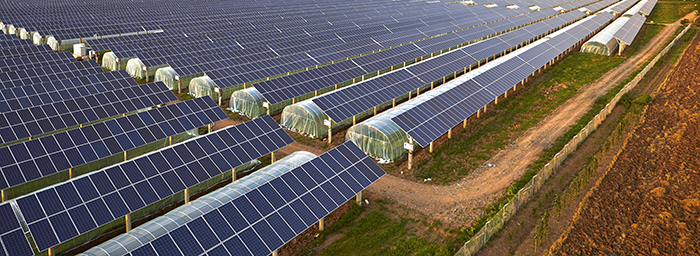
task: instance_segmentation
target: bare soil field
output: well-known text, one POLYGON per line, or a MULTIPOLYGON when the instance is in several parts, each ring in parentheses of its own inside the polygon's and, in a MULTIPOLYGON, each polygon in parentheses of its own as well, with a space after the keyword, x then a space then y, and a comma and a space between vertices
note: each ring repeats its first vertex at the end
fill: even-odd
POLYGON ((700 96, 698 92, 700 84, 700 40, 697 36, 683 56, 678 66, 671 72, 647 110, 642 121, 605 177, 597 184, 561 246, 553 251, 552 255, 698 255, 700 246, 700 186, 700 156, 700 96))

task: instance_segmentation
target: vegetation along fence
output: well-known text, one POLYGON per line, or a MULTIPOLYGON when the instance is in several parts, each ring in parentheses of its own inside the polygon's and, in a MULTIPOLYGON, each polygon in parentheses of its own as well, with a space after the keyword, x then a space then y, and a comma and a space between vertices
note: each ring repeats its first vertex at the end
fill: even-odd
POLYGON ((551 175, 563 162, 569 154, 576 150, 580 143, 584 141, 590 133, 598 127, 613 110, 620 97, 635 87, 638 83, 660 58, 666 54, 675 44, 689 29, 690 24, 648 64, 634 79, 624 86, 598 114, 576 135, 556 154, 550 162, 546 164, 538 174, 534 176, 530 182, 523 188, 497 213, 483 227, 480 231, 460 248, 456 255, 474 255, 488 242, 492 235, 499 231, 510 218, 514 216, 518 209, 528 201, 531 195, 538 191, 544 183, 551 175))

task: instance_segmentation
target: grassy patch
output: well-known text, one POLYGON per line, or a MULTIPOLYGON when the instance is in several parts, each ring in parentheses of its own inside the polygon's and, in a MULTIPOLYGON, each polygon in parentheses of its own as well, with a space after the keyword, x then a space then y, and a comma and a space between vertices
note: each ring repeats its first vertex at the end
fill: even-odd
POLYGON ((407 231, 405 225, 409 220, 405 219, 398 221, 393 220, 378 211, 372 211, 363 218, 359 220, 355 226, 351 227, 344 236, 330 245, 329 247, 322 251, 321 255, 332 255, 336 256, 349 255, 453 255, 454 251, 449 247, 434 242, 430 242, 407 231))
POLYGON ((188 93, 184 93, 180 95, 179 98, 180 101, 184 101, 192 99, 196 98, 195 97, 188 93))
POLYGON ((594 81, 607 71, 623 62, 624 58, 604 56, 586 53, 574 52, 570 57, 550 70, 540 82, 532 83, 521 89, 527 90, 516 99, 499 100, 499 104, 489 110, 491 115, 487 117, 468 134, 466 128, 459 133, 454 134, 454 138, 436 149, 432 155, 432 159, 419 162, 416 167, 415 177, 423 179, 428 177, 443 183, 449 183, 467 175, 469 170, 476 168, 510 143, 513 138, 521 134, 538 123, 558 106, 575 95, 578 90, 585 85, 594 81))
POLYGON ((658 2, 654 8, 647 19, 648 22, 660 23, 667 24, 672 23, 684 16, 688 13, 694 10, 694 6, 695 2, 658 2))
POLYGON ((676 50, 670 51, 670 53, 668 56, 668 61, 670 61, 670 63, 675 63, 678 58, 679 58, 682 51, 684 49, 689 45, 696 34, 697 34, 698 30, 697 28, 690 28, 682 38, 678 41, 676 46, 673 46, 677 49, 681 49, 680 50, 676 50))
POLYGON ((630 47, 630 49, 627 55, 630 56, 637 52, 640 47, 644 46, 655 36, 665 27, 664 25, 650 24, 644 24, 641 29, 639 34, 636 40, 630 47))

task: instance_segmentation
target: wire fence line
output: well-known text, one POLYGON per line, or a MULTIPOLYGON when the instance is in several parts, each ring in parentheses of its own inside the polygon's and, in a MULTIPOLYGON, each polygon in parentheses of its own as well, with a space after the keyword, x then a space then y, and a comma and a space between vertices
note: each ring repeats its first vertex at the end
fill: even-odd
POLYGON ((667 53, 686 32, 690 29, 691 25, 687 25, 685 29, 674 38, 647 66, 619 91, 603 109, 576 135, 549 161, 531 181, 527 184, 498 212, 485 224, 479 232, 463 245, 455 255, 459 256, 474 255, 485 245, 494 234, 500 230, 509 219, 513 217, 520 208, 530 199, 531 195, 537 192, 548 178, 559 168, 568 155, 576 150, 581 142, 585 140, 589 134, 595 130, 607 117, 610 114, 621 97, 635 87, 647 73, 658 61, 662 57, 667 53))

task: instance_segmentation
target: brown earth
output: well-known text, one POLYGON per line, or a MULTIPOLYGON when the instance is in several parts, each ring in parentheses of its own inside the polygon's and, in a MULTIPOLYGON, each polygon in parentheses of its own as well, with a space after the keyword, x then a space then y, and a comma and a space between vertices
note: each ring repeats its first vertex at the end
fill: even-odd
POLYGON ((469 176, 454 184, 447 186, 441 186, 409 181, 393 175, 388 175, 378 181, 368 188, 372 192, 391 199, 440 220, 445 223, 454 227, 468 226, 474 218, 483 214, 483 208, 490 203, 527 170, 527 166, 536 160, 539 154, 548 147, 586 112, 596 100, 651 58, 664 46, 665 39, 670 37, 680 25, 679 21, 668 26, 656 35, 654 39, 623 63, 605 74, 595 82, 583 88, 577 95, 558 108, 547 118, 521 136, 507 148, 503 150, 488 161, 492 166, 484 165, 471 172, 469 176))
POLYGON ((700 97, 697 92, 700 85, 700 40, 697 36, 684 55, 676 69, 669 75, 644 115, 644 120, 621 153, 619 158, 601 181, 594 189, 560 249, 553 251, 556 255, 698 255, 700 246, 700 186, 700 160, 697 156, 700 152, 700 97))

